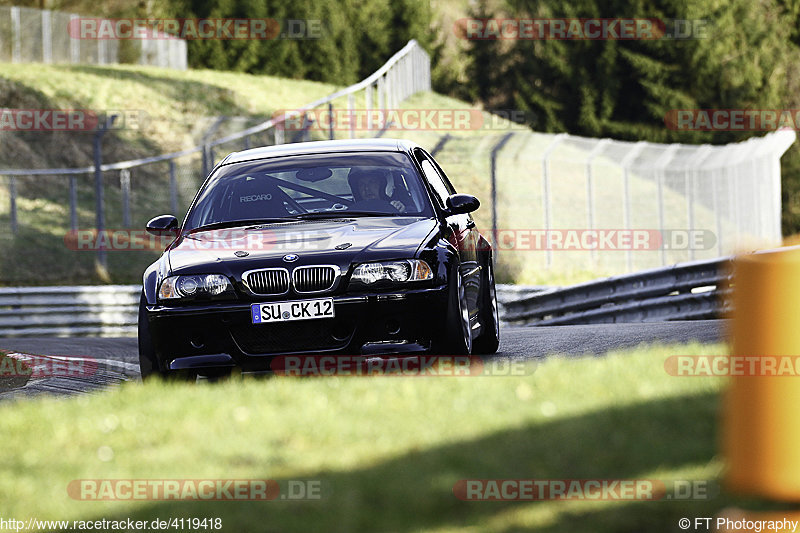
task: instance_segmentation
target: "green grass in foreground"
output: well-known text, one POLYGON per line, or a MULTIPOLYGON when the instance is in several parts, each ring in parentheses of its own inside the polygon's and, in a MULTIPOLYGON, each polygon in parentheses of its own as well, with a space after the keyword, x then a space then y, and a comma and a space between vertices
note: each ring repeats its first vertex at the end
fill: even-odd
POLYGON ((100 394, 63 400, 44 399, 0 405, 5 458, 0 464, 0 514, 5 517, 79 520, 123 518, 222 517, 224 531, 453 531, 467 528, 471 531, 676 531, 677 520, 684 516, 713 516, 727 505, 744 503, 724 495, 708 501, 672 502, 463 502, 454 497, 452 487, 458 480, 474 478, 574 478, 717 479, 722 468, 716 445, 719 394, 724 382, 718 379, 670 377, 662 368, 665 357, 676 354, 722 354, 723 345, 654 347, 597 358, 548 360, 524 377, 308 379, 276 378, 181 386, 128 384, 100 394), (69 499, 66 488, 71 479, 273 478, 283 486, 292 479, 322 480, 324 498, 316 501, 224 502, 88 502, 69 499))

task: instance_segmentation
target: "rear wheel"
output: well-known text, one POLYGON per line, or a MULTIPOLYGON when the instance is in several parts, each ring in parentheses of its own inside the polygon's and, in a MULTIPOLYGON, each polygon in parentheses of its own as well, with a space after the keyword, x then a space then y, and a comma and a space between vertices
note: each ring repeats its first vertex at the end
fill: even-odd
POLYGON ((487 262, 485 275, 482 278, 482 285, 481 289, 479 318, 481 325, 481 334, 475 339, 473 351, 477 354, 495 354, 499 346, 499 316, 492 261, 491 255, 487 262))

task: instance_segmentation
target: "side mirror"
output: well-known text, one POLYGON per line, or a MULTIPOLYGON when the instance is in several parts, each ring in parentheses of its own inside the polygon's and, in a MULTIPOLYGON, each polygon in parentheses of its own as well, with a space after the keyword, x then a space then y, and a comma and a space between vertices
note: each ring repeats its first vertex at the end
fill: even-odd
POLYGON ((454 215, 457 214, 464 214, 474 212, 479 208, 480 204, 479 200, 474 196, 467 194, 455 194, 449 196, 446 200, 446 207, 450 214, 454 215))
POLYGON ((171 233, 176 234, 178 229, 178 221, 176 217, 172 215, 162 215, 154 218, 149 221, 146 226, 146 231, 154 235, 162 235, 166 233, 171 233))

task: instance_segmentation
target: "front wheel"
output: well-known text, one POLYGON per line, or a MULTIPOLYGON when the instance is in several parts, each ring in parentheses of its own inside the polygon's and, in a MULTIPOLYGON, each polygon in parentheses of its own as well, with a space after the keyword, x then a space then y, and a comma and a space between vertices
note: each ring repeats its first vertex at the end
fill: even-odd
POLYGON ((149 323, 145 307, 146 301, 143 293, 140 299, 138 318, 138 345, 140 369, 142 381, 146 380, 152 376, 161 374, 158 363, 152 343, 150 332, 149 323))
POLYGON ((164 379, 179 381, 196 381, 196 375, 190 372, 170 371, 161 371, 153 346, 145 305, 146 301, 143 293, 140 300, 138 319, 138 348, 139 354, 140 372, 142 380, 146 381, 154 377, 160 377, 164 379))
POLYGON ((497 352, 499 345, 499 316, 492 261, 491 255, 487 260, 486 273, 483 277, 481 289, 479 318, 481 325, 481 334, 475 339, 473 353, 486 355, 493 354, 497 352))
POLYGON ((443 341, 437 344, 436 351, 441 355, 471 355, 473 343, 471 332, 468 303, 461 273, 457 266, 452 269, 449 281, 448 302, 446 314, 444 337, 443 341))

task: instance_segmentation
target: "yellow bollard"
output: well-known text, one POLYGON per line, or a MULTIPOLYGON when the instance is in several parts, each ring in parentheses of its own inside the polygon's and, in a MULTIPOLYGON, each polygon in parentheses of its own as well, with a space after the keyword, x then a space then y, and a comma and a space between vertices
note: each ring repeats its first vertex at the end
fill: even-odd
MULTIPOLYGON (((731 490, 774 500, 800 501, 800 375, 780 377, 733 377, 725 399, 723 418, 723 452, 727 461, 726 483, 731 490)), ((732 356, 800 356, 800 249, 793 248, 739 256, 734 261, 733 278, 732 356)))

